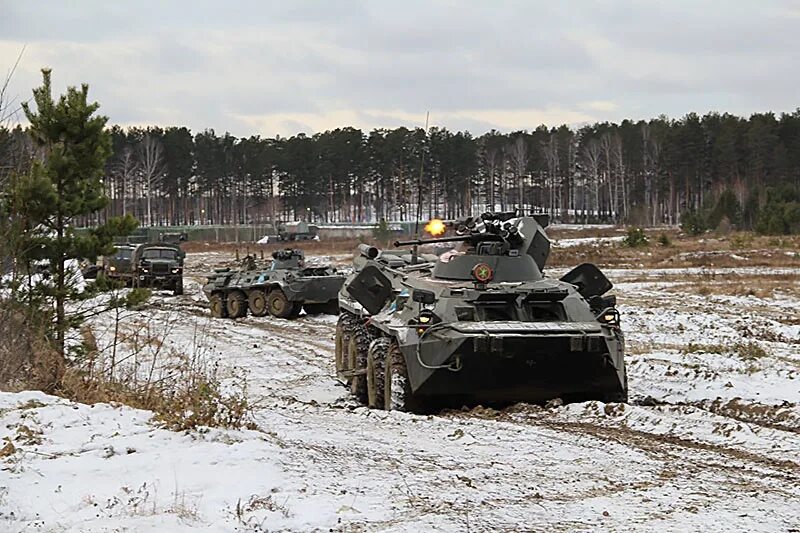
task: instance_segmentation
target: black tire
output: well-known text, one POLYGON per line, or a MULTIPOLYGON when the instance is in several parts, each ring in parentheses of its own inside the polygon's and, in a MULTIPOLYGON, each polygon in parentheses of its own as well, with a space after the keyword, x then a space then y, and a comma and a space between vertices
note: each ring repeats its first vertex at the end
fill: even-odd
MULTIPOLYGON (((349 336, 355 324, 356 316, 346 312, 340 315, 337 324, 335 338, 335 368, 338 375, 349 370, 347 356, 347 347, 349 340, 349 336)), ((346 381, 349 383, 349 379, 346 381)))
POLYGON ((249 292, 248 299, 248 305, 250 313, 254 316, 259 317, 266 316, 269 312, 266 292, 261 289, 253 289, 249 292))
POLYGON ((338 299, 334 299, 322 305, 323 310, 322 313, 326 314, 335 315, 339 315, 340 311, 338 299))
POLYGON ((273 316, 279 318, 289 318, 294 311, 294 306, 287 298, 283 291, 279 289, 272 289, 267 296, 268 306, 269 313, 273 316))
POLYGON ((384 403, 385 379, 386 375, 385 366, 386 359, 390 346, 390 339, 382 337, 373 340, 370 344, 367 357, 367 372, 366 376, 367 394, 367 405, 371 408, 384 409, 385 405, 384 403))
POLYGON ((228 311, 224 296, 222 293, 218 292, 213 294, 209 298, 209 307, 211 312, 211 316, 215 318, 228 318, 228 311))
POLYGON ((248 307, 246 295, 241 290, 232 290, 227 297, 227 306, 229 317, 235 319, 245 317, 247 314, 248 307))
MULTIPOLYGON (((360 319, 357 319, 348 338, 347 350, 348 358, 348 366, 351 371, 366 371, 369 347, 372 340, 372 336, 367 328, 360 319)), ((352 394, 362 403, 366 404, 367 400, 367 388, 366 373, 353 376, 350 382, 350 389, 352 394)))
POLYGON ((606 396, 602 399, 604 403, 628 403, 628 391, 624 390, 616 393, 604 395, 606 396))
POLYGON ((313 315, 320 314, 324 313, 324 304, 304 304, 303 307, 308 315, 313 315))
POLYGON ((411 391, 405 359, 399 348, 398 344, 395 340, 391 340, 386 359, 384 385, 384 409, 388 411, 391 410, 406 411, 410 409, 409 401, 411 397, 411 391))
POLYGON ((176 282, 174 289, 173 290, 173 295, 175 296, 179 295, 183 295, 184 291, 183 286, 183 281, 184 280, 180 279, 176 282))

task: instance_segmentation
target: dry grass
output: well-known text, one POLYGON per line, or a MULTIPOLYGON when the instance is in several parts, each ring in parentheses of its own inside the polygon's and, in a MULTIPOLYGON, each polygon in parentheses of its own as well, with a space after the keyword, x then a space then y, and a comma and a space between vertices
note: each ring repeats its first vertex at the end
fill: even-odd
POLYGON ((231 428, 254 427, 250 420, 251 408, 247 398, 247 388, 245 379, 235 376, 227 383, 217 363, 209 364, 200 352, 195 351, 190 355, 164 350, 164 331, 154 331, 147 326, 138 328, 136 336, 115 339, 114 345, 101 350, 90 328, 83 328, 84 355, 77 364, 67 369, 58 392, 62 396, 83 403, 118 403, 155 412, 157 420, 166 428, 179 431, 205 426, 231 428), (118 349, 118 343, 127 345, 125 350, 118 349))
POLYGON ((734 272, 714 273, 700 274, 690 281, 686 281, 685 276, 672 275, 659 278, 659 281, 671 281, 675 283, 664 288, 664 290, 674 293, 682 293, 691 292, 703 296, 715 295, 734 296, 751 296, 763 299, 773 298, 779 295, 781 296, 800 297, 800 286, 797 275, 793 274, 780 273, 759 275, 751 274, 741 274, 734 272))
POLYGON ((651 243, 647 247, 630 248, 618 243, 595 244, 591 243, 565 248, 553 247, 548 264, 554 267, 567 267, 584 262, 590 262, 602 267, 634 268, 673 267, 740 267, 745 266, 800 267, 800 236, 775 237, 759 236, 749 233, 739 233, 718 237, 688 237, 680 235, 677 231, 652 230, 647 232, 651 243), (671 246, 663 246, 657 243, 662 232, 671 242, 671 246))
MULTIPOLYGON (((800 267, 800 236, 769 237, 742 232, 719 236, 711 234, 698 237, 689 237, 672 228, 658 228, 645 230, 650 244, 644 247, 630 248, 619 242, 607 243, 588 243, 565 248, 552 247, 548 265, 552 267, 569 267, 585 262, 594 263, 601 267, 634 268, 771 266, 800 267), (668 247, 658 243, 663 234, 669 242, 668 247)), ((266 244, 244 243, 222 243, 190 242, 182 245, 187 252, 229 252, 232 258, 238 251, 240 258, 250 253, 268 258, 273 250, 289 247, 302 249, 309 255, 336 255, 353 253, 361 242, 387 248, 373 239, 338 239, 332 240, 266 244)), ((580 238, 617 237, 625 235, 625 227, 577 230, 573 229, 553 229, 547 233, 552 240, 580 238)))
POLYGON ((0 300, 0 374, 0 390, 15 391, 33 389, 51 393, 55 390, 63 375, 65 368, 64 361, 48 337, 47 321, 50 317, 36 312, 32 313, 18 302, 9 300, 0 300))

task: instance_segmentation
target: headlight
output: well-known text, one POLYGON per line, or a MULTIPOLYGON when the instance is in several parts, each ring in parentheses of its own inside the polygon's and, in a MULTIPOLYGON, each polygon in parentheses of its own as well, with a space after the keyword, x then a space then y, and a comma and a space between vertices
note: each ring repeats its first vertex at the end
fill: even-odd
POLYGON ((420 312, 417 318, 417 324, 421 326, 430 326, 439 322, 442 320, 430 310, 425 309, 420 312))
POLYGON ((117 269, 113 266, 110 266, 109 270, 112 272, 115 272, 116 270, 117 269))
POLYGON ((173 268, 172 271, 173 274, 176 273, 180 272, 180 268, 173 268))
POLYGON ((597 317, 600 322, 607 325, 615 327, 619 327, 620 323, 620 315, 618 311, 614 308, 607 308, 597 317))
POLYGON ((147 273, 150 271, 146 268, 142 268, 142 272, 147 273))

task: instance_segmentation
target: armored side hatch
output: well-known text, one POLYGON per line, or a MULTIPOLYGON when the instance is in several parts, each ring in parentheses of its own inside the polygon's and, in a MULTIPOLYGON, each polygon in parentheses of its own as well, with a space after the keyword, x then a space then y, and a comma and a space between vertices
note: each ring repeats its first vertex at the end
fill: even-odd
POLYGON ((373 265, 367 265, 361 271, 346 288, 347 292, 372 315, 379 313, 388 301, 392 294, 392 283, 378 268, 373 265))
POLYGON ((575 285, 579 293, 587 300, 594 296, 601 296, 610 290, 613 286, 603 273, 594 265, 587 262, 576 267, 563 276, 560 280, 570 284, 575 285))

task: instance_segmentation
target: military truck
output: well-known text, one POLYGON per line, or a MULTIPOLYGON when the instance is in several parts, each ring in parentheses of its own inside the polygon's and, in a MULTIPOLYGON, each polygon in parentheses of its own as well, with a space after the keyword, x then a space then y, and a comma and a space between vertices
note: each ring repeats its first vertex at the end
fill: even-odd
POLYGON ((459 245, 432 262, 425 257, 413 264, 392 253, 361 249, 354 274, 347 279, 340 294, 341 311, 336 334, 336 366, 339 377, 348 384, 356 397, 371 407, 420 411, 479 404, 505 405, 517 402, 544 403, 558 398, 565 402, 586 400, 627 401, 627 379, 624 358, 624 341, 615 297, 605 295, 613 286, 594 264, 581 264, 559 279, 546 278, 543 273, 550 247, 545 231, 547 216, 524 216, 518 213, 486 213, 457 222, 454 235, 431 239, 395 242, 399 246, 451 242, 459 245))
POLYGON ((185 254, 177 244, 159 242, 142 244, 136 247, 132 258, 133 278, 133 286, 172 290, 174 295, 183 295, 183 270, 185 254))
POLYGON ((268 268, 259 268, 251 256, 246 259, 242 269, 233 270, 228 268, 216 269, 202 289, 208 298, 212 316, 218 318, 240 318, 250 314, 260 317, 268 314, 280 318, 296 318, 304 308, 307 314, 325 313, 338 314, 338 303, 337 296, 345 277, 330 266, 306 266, 303 250, 275 250, 272 255, 273 259, 268 268))
POLYGON ((132 285, 134 276, 133 267, 133 257, 138 245, 132 244, 114 244, 114 254, 103 258, 101 270, 103 276, 112 280, 123 282, 127 286, 132 285))

